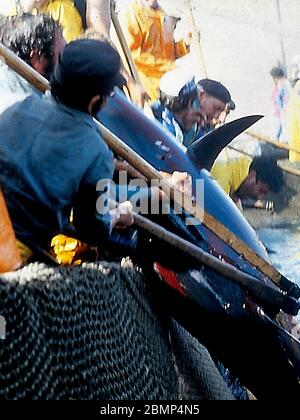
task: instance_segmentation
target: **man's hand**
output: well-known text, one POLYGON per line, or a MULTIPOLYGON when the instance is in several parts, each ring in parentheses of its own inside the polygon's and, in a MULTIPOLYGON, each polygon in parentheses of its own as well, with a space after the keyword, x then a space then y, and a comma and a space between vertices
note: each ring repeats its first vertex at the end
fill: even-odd
POLYGON ((144 108, 146 102, 147 103, 150 99, 150 98, 146 91, 145 91, 143 87, 138 84, 130 77, 127 82, 127 88, 132 102, 142 109, 144 108))
POLYGON ((128 201, 125 202, 120 204, 114 209, 110 211, 110 213, 112 220, 112 224, 113 228, 120 229, 125 229, 133 225, 134 223, 133 207, 131 203, 128 201))
POLYGON ((164 172, 160 172, 166 180, 167 180, 170 185, 176 188, 185 194, 191 197, 192 195, 192 179, 190 175, 186 172, 180 172, 176 171, 172 174, 169 174, 164 172))

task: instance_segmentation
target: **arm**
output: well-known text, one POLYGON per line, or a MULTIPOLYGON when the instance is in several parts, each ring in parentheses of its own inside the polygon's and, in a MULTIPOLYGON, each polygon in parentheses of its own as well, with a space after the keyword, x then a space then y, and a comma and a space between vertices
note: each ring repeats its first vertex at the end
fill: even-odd
MULTIPOLYGON (((139 16, 140 15, 130 8, 128 11, 120 15, 120 20, 124 35, 134 60, 139 70, 141 68, 150 70, 150 73, 147 75, 151 77, 152 72, 166 72, 174 68, 174 63, 164 57, 164 55, 160 56, 158 55, 154 56, 150 47, 144 47, 146 34, 145 35, 144 30, 140 24, 139 16)), ((151 27, 153 32, 161 30, 159 27, 155 28, 151 27)), ((160 44, 159 48, 163 48, 160 44)))
POLYGON ((124 202, 114 210, 110 210, 110 195, 107 189, 112 179, 114 167, 111 151, 103 144, 98 147, 99 152, 96 156, 93 163, 89 167, 80 183, 79 189, 74 200, 73 215, 73 223, 78 235, 80 239, 93 245, 97 245, 102 241, 107 240, 110 235, 113 228, 126 228, 133 224, 133 220, 132 207, 130 203, 124 202))
POLYGON ((86 0, 87 9, 86 13, 86 17, 87 25, 88 29, 93 29, 97 32, 102 34, 107 37, 109 37, 110 27, 111 23, 110 6, 110 0, 86 0))

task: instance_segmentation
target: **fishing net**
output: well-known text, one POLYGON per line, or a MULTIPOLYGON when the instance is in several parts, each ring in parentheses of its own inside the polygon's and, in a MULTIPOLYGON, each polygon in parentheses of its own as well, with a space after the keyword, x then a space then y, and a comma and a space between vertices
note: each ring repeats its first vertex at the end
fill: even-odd
MULTIPOLYGON (((71 399, 104 400, 177 400, 181 397, 177 363, 182 367, 184 355, 176 362, 169 338, 169 320, 165 315, 161 315, 151 300, 141 272, 131 265, 121 266, 115 263, 92 263, 72 268, 58 267, 52 268, 36 263, 15 272, 0 276, 0 313, 6 320, 6 340, 0 340, 0 399, 71 399)), ((208 372, 197 379, 201 382, 200 391, 186 396, 204 399, 227 399, 230 394, 205 349, 203 359, 199 350, 198 356, 202 362, 197 368, 208 372)))

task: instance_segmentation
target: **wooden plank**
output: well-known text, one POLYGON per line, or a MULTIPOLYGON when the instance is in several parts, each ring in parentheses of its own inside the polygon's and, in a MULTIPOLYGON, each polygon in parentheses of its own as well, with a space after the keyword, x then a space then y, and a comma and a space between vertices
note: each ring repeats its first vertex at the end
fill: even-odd
POLYGON ((190 30, 191 30, 192 34, 192 48, 191 53, 194 53, 198 62, 199 67, 201 75, 203 75, 203 78, 207 78, 208 76, 207 70, 201 45, 200 35, 195 23, 195 21, 192 8, 190 1, 191 0, 184 0, 185 7, 190 30))
POLYGON ((119 19, 115 10, 115 2, 111 0, 111 16, 113 25, 121 48, 129 70, 131 75, 134 80, 138 85, 142 86, 142 85, 137 69, 130 50, 128 45, 120 23, 119 19))
POLYGON ((291 148, 288 144, 282 143, 271 138, 267 136, 265 136, 259 133, 257 133, 251 130, 247 130, 245 133, 254 138, 260 141, 265 143, 270 144, 279 149, 286 150, 290 152, 292 152, 300 154, 300 151, 295 149, 291 148))

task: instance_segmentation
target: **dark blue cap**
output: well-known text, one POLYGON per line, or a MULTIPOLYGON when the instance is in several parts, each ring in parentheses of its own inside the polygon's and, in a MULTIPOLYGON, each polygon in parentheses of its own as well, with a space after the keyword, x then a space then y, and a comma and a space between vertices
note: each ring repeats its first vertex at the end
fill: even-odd
POLYGON ((109 93, 113 90, 114 86, 124 85, 125 80, 120 73, 121 65, 121 60, 117 51, 108 43, 102 41, 85 39, 86 40, 77 40, 70 43, 61 51, 59 58, 54 70, 54 78, 60 85, 64 85, 80 90, 85 89, 94 92, 99 92, 99 86, 101 91, 109 93))
POLYGON ((209 79, 204 79, 198 82, 198 86, 201 86, 204 91, 204 92, 213 97, 218 99, 224 103, 224 104, 228 104, 230 109, 233 110, 235 109, 235 104, 231 98, 231 97, 230 93, 226 87, 219 82, 209 79))

